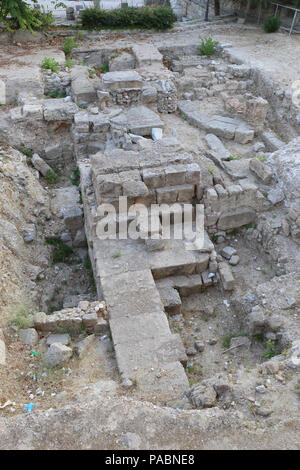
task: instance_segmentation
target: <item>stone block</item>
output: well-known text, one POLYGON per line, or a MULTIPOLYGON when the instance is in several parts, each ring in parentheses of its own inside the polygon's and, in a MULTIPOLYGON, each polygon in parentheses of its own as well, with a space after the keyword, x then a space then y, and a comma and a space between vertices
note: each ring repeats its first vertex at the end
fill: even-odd
POLYGON ((147 186, 149 188, 157 188, 164 187, 166 184, 165 180, 166 180, 165 174, 164 171, 163 172, 161 168, 146 168, 148 169, 143 169, 142 174, 142 178, 144 182, 147 186))
POLYGON ((161 287, 158 286, 159 293, 165 310, 168 314, 173 315, 180 314, 181 312, 181 307, 182 303, 178 292, 175 288, 171 286, 167 286, 161 287))
POLYGON ((81 341, 75 344, 74 350, 77 356, 81 359, 88 353, 90 347, 94 340, 95 336, 94 334, 88 336, 81 341))
POLYGON ((241 126, 237 128, 235 132, 235 141, 238 143, 242 144, 246 144, 250 142, 254 139, 254 130, 246 127, 241 126))
POLYGON ((249 167, 252 172, 260 179, 261 179, 264 184, 267 184, 271 181, 273 174, 270 168, 262 162, 257 158, 252 158, 249 163, 249 167))
POLYGON ((164 168, 164 172, 166 177, 166 186, 175 186, 184 184, 185 182, 186 169, 185 169, 184 165, 174 165, 164 168))
POLYGON ((156 193, 157 201, 158 204, 167 203, 173 203, 177 201, 178 195, 178 186, 176 187, 165 187, 156 189, 156 193))
POLYGON ((50 346, 54 343, 58 343, 67 346, 71 343, 71 339, 69 334, 65 333, 63 334, 51 334, 47 337, 46 342, 47 345, 50 346))
POLYGON ((217 226, 219 230, 228 230, 241 227, 249 223, 253 222, 256 216, 255 211, 252 209, 244 207, 240 207, 235 210, 227 211, 223 212, 220 216, 218 221, 217 226))
POLYGON ((37 331, 33 328, 30 328, 26 329, 20 329, 19 332, 19 336, 22 342, 27 345, 33 346, 37 344, 39 340, 39 337, 37 331))
POLYGON ((135 71, 115 71, 106 73, 102 76, 102 80, 103 86, 107 89, 111 91, 115 91, 123 88, 129 88, 133 89, 135 88, 140 89, 142 86, 142 77, 135 71))
POLYGON ((72 122, 74 116, 78 111, 77 105, 73 102, 65 102, 64 99, 49 99, 45 101, 44 114, 44 119, 47 121, 59 121, 72 122))
POLYGON ((45 363, 51 367, 59 366, 67 361, 71 358, 73 353, 72 349, 59 343, 52 343, 44 357, 45 363))
POLYGON ((219 271, 222 284, 224 288, 224 290, 229 291, 234 289, 234 278, 232 274, 231 270, 228 264, 224 262, 220 262, 222 263, 219 263, 219 271))
POLYGON ((186 166, 185 183, 188 184, 199 184, 200 182, 200 168, 198 164, 196 163, 192 163, 187 165, 186 166))
POLYGON ((77 132, 82 133, 89 133, 89 116, 87 112, 85 111, 80 111, 74 115, 74 124, 77 132))
POLYGON ((33 154, 31 161, 33 166, 45 177, 48 176, 46 175, 53 172, 53 171, 51 167, 37 154, 33 154))

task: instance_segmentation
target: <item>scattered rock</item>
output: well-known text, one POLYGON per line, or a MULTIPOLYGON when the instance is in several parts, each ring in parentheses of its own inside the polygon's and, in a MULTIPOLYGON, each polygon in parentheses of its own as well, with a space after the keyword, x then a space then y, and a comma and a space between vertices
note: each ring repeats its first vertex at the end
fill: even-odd
POLYGON ((80 359, 82 359, 88 351, 89 348, 95 337, 95 335, 93 334, 86 337, 86 338, 79 342, 75 344, 74 350, 77 355, 80 359))
POLYGON ((58 343, 52 343, 44 357, 45 361, 46 364, 52 367, 54 367, 62 364, 69 360, 71 358, 73 353, 72 349, 62 344, 58 343))
POLYGON ((133 386, 133 382, 129 379, 124 379, 121 384, 122 387, 126 389, 128 389, 132 387, 133 386))
POLYGON ((263 417, 267 417, 271 415, 273 411, 264 407, 258 407, 256 410, 256 414, 258 414, 258 415, 263 417))
POLYGON ((229 264, 233 265, 231 266, 236 266, 239 262, 240 261, 240 257, 237 255, 233 255, 229 260, 229 264))
POLYGON ((22 342, 25 344, 32 346, 37 344, 39 340, 39 337, 37 331, 33 328, 30 328, 26 329, 20 329, 19 332, 19 336, 22 342))
POLYGON ((216 391, 214 390, 213 386, 209 385, 205 385, 198 384, 194 386, 193 386, 189 392, 188 395, 193 405, 197 408, 207 408, 215 406, 217 397, 216 391))
POLYGON ((47 338, 46 343, 49 347, 50 346, 54 343, 59 343, 64 345, 67 346, 70 344, 71 340, 70 335, 66 333, 64 334, 50 334, 47 338))
POLYGON ((225 259, 230 260, 232 256, 236 255, 237 251, 233 247, 229 246, 225 246, 221 251, 221 254, 225 259))

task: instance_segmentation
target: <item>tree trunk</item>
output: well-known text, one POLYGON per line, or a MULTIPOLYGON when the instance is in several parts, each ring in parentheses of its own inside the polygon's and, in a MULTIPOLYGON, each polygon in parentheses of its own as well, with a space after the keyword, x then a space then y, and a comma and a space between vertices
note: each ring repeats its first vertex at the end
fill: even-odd
POLYGON ((215 16, 220 16, 220 0, 214 0, 214 4, 215 16))
POLYGON ((247 19, 247 17, 249 13, 251 2, 251 0, 247 0, 247 3, 245 12, 245 16, 244 17, 246 21, 247 19))
POLYGON ((203 20, 208 21, 209 6, 209 1, 211 0, 207 0, 206 6, 205 19, 203 20))

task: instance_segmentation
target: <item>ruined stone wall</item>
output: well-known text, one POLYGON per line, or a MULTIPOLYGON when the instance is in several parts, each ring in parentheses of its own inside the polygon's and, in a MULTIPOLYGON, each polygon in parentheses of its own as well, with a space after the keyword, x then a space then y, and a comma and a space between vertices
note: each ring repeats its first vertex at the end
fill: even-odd
POLYGON ((10 148, 0 147, 0 280, 0 319, 9 314, 7 306, 20 302, 24 305, 28 302, 35 302, 34 293, 34 287, 40 273, 48 264, 47 250, 43 243, 33 245, 32 241, 37 241, 39 237, 37 219, 41 225, 49 213, 49 202, 46 193, 28 167, 26 161, 26 157, 19 152, 10 148))

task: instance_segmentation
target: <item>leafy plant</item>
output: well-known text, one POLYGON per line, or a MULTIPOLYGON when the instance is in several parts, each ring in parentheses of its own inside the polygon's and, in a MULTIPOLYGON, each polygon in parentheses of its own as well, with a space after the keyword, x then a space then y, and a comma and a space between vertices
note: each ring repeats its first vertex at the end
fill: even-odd
POLYGON ((120 250, 118 250, 112 255, 114 259, 115 258, 119 258, 121 255, 121 254, 120 250))
POLYGON ((72 54, 71 53, 74 48, 79 46, 79 44, 75 42, 75 40, 74 36, 71 36, 66 39, 63 44, 63 49, 66 55, 72 54))
POLYGON ((199 47, 199 51, 200 55, 209 57, 213 55, 216 51, 216 48, 219 43, 219 42, 214 40, 210 37, 206 37, 202 38, 201 36, 198 37, 201 39, 201 43, 199 47))
POLYGON ((281 22, 280 18, 276 16, 271 14, 272 15, 268 15, 264 23, 264 25, 263 27, 265 32, 268 33, 276 32, 279 29, 281 22))
POLYGON ((73 170, 72 168, 72 176, 69 177, 69 179, 73 185, 79 186, 80 182, 80 170, 78 168, 74 168, 73 170))
POLYGON ((243 158, 242 155, 239 154, 235 156, 234 155, 230 155, 228 158, 229 161, 235 160, 239 160, 243 158))
POLYGON ((33 310, 31 305, 25 303, 21 303, 11 309, 12 316, 11 323, 15 325, 18 329, 24 329, 29 328, 33 326, 33 310))
POLYGON ((45 243, 46 245, 50 245, 54 247, 52 258, 53 263, 66 262, 73 252, 73 249, 64 243, 60 238, 53 237, 49 237, 45 239, 45 243))
POLYGON ((281 353, 280 352, 275 346, 275 342, 273 340, 269 339, 266 344, 266 349, 262 352, 263 356, 269 359, 281 353))
POLYGON ((237 334, 231 334, 225 335, 222 339, 222 346, 227 349, 228 347, 229 349, 230 345, 231 339, 239 337, 243 337, 246 336, 245 334, 241 333, 237 334))
POLYGON ((69 58, 67 58, 64 65, 65 67, 71 69, 74 65, 75 62, 73 61, 69 58))
POLYGON ((103 74, 109 72, 109 63, 107 62, 101 67, 101 71, 103 74))
POLYGON ((65 90, 60 89, 56 89, 46 93, 45 96, 49 98, 62 98, 66 97, 66 93, 65 90))
POLYGON ((52 170, 48 170, 45 177, 48 183, 51 184, 57 183, 59 180, 59 176, 56 172, 52 170))
POLYGON ((172 27, 176 20, 176 16, 170 7, 160 6, 145 6, 140 8, 134 8, 134 7, 109 10, 102 10, 98 8, 87 8, 83 10, 81 14, 82 26, 85 29, 96 29, 107 28, 111 29, 122 28, 132 28, 149 29, 166 30, 172 27))
POLYGON ((55 73, 56 72, 59 70, 59 65, 57 61, 53 58, 45 57, 42 62, 42 69, 46 70, 50 70, 50 71, 55 73))
POLYGON ((34 9, 33 12, 33 13, 38 20, 39 20, 41 24, 35 29, 41 30, 46 29, 50 26, 55 22, 55 18, 52 12, 51 11, 47 12, 45 10, 43 6, 42 6, 41 10, 34 9))
POLYGON ((92 79, 96 78, 97 74, 97 71, 93 68, 89 68, 91 69, 88 69, 89 78, 92 79))
POLYGON ((22 147, 20 146, 16 146, 15 148, 26 156, 31 157, 33 155, 33 151, 31 149, 22 147))
MULTIPOLYGON (((30 8, 26 2, 22 0, 1 0, 0 5, 0 22, 3 22, 8 30, 12 31, 16 29, 28 29, 31 31, 40 27, 42 23, 38 18, 34 9, 30 8)), ((33 0, 34 3, 37 3, 37 0, 33 0)))

